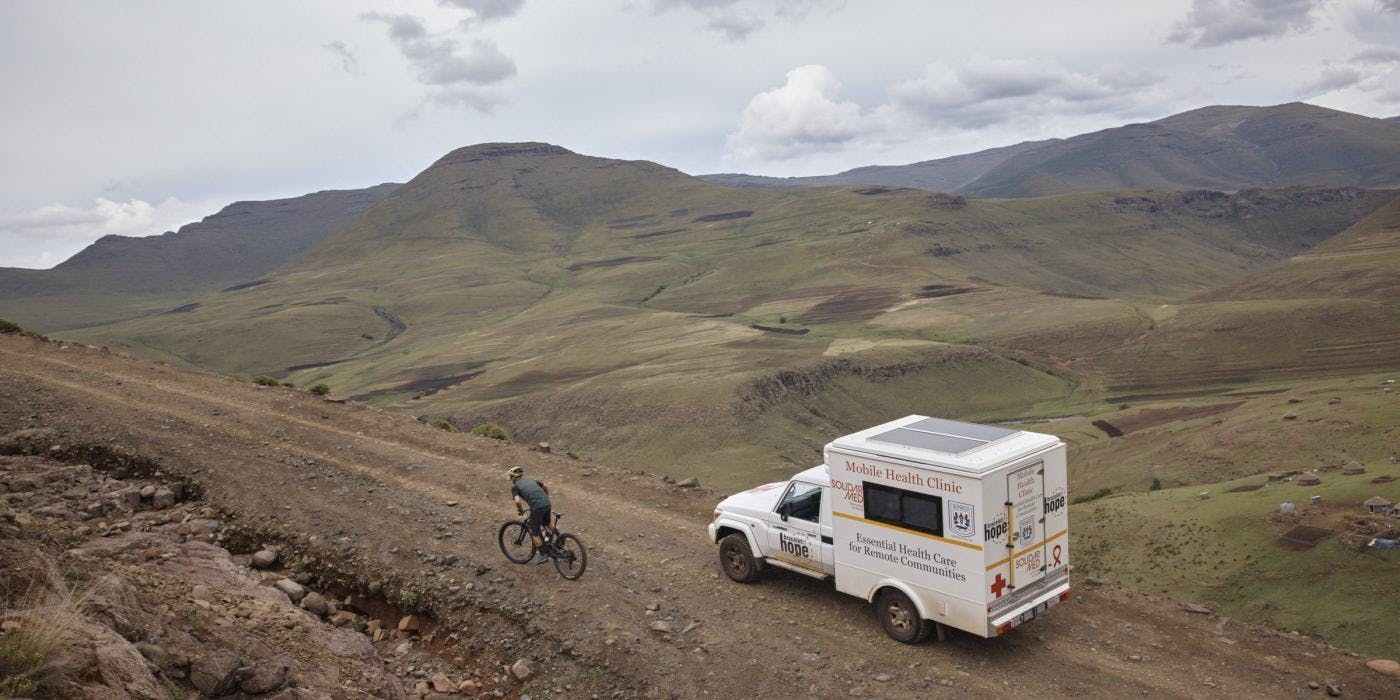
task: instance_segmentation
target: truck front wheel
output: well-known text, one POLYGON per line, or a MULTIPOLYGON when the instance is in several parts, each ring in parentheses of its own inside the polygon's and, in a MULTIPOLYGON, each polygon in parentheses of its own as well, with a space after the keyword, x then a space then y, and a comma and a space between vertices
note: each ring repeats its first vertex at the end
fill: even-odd
POLYGON ((749 583, 756 579, 759 572, 759 564, 753 556, 748 541, 742 533, 732 533, 720 540, 720 561, 721 567, 727 576, 736 582, 749 583))
POLYGON ((927 640, 935 625, 931 622, 923 619, 913 601, 903 592, 893 588, 886 588, 876 597, 876 610, 882 625, 889 636, 897 641, 907 644, 915 644, 927 640))

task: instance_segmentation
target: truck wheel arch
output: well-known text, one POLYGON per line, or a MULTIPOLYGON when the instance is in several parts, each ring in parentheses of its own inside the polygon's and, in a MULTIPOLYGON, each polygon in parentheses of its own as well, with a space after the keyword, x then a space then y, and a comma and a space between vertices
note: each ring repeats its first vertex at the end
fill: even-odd
POLYGON ((895 589, 907 596, 913 603, 919 614, 925 620, 931 619, 920 598, 911 587, 903 582, 891 579, 886 579, 876 583, 868 592, 866 598, 867 602, 873 604, 877 599, 882 591, 886 589, 895 589))
POLYGON ((763 553, 760 549, 756 538, 753 533, 751 528, 745 524, 731 521, 723 521, 717 526, 715 542, 717 543, 721 541, 730 534, 740 534, 744 536, 748 543, 752 554, 756 559, 760 559, 764 557, 763 553))

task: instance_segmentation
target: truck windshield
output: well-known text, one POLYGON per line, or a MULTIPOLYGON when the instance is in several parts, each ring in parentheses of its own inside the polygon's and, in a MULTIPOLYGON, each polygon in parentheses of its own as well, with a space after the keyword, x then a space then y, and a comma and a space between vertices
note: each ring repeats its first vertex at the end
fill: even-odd
POLYGON ((796 482, 791 487, 780 505, 780 509, 785 508, 789 517, 813 522, 817 522, 820 516, 822 487, 816 485, 796 482))

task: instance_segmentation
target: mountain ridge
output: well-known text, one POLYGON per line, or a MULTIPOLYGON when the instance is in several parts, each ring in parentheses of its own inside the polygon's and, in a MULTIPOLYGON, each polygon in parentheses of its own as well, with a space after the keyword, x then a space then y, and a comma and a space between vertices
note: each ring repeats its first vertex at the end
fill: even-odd
POLYGON ((782 188, 861 184, 920 187, 970 196, 1019 197, 1078 191, 1213 189, 1231 191, 1253 187, 1322 186, 1400 187, 1400 120, 1372 118, 1299 102, 1268 106, 1211 105, 1147 122, 1129 124, 1066 138, 1031 142, 901 166, 869 166, 827 176, 775 178, 737 174, 702 175, 704 179, 729 186, 782 188))

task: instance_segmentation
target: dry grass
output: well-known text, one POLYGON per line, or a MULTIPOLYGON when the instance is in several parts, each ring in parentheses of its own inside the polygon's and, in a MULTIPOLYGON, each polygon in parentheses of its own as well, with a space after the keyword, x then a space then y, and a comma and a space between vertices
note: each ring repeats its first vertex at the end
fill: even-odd
POLYGON ((74 663, 75 652, 82 640, 79 629, 93 606, 94 596, 109 586, 114 579, 109 576, 93 582, 73 583, 53 561, 41 559, 23 594, 12 600, 0 601, 0 622, 6 629, 0 636, 0 697, 22 697, 59 686, 67 678, 79 670, 74 663))

